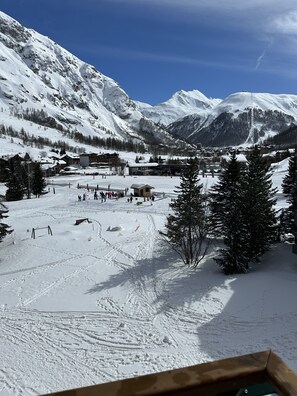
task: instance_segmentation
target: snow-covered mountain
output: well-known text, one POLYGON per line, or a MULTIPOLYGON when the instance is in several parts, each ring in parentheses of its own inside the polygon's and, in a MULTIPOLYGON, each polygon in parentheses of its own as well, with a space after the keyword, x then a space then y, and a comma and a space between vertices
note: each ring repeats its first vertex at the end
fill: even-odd
POLYGON ((192 114, 169 125, 168 130, 176 136, 182 137, 193 143, 200 143, 205 146, 222 146, 258 143, 287 129, 291 126, 297 123, 297 95, 276 94, 262 93, 239 92, 229 96, 203 114, 192 114))
POLYGON ((221 99, 214 99, 208 98, 198 90, 186 91, 181 90, 177 92, 168 100, 162 103, 152 106, 148 104, 140 102, 136 102, 139 110, 141 111, 143 115, 157 123, 168 125, 190 114, 196 114, 202 117, 206 117, 213 108, 221 102, 221 99))
POLYGON ((17 129, 22 126, 27 133, 40 134, 40 125, 47 128, 47 132, 42 131, 42 135, 55 135, 55 139, 63 139, 71 133, 78 132, 86 136, 105 138, 110 137, 125 140, 136 138, 145 141, 154 139, 173 144, 173 140, 167 132, 149 120, 145 120, 136 105, 126 93, 115 81, 99 72, 92 66, 82 61, 58 45, 50 39, 30 29, 25 28, 12 18, 0 11, 0 97, 1 119, 2 124, 6 126, 13 126, 17 129), (150 133, 147 134, 148 124, 150 133), (23 120, 22 124, 16 120, 23 120))
POLYGON ((1 124, 6 127, 11 127, 18 132, 22 131, 36 137, 46 138, 53 142, 64 142, 77 147, 77 135, 100 139, 115 138, 124 141, 134 141, 173 147, 186 146, 179 139, 185 139, 191 143, 212 146, 238 145, 258 142, 277 134, 297 123, 297 95, 278 95, 242 92, 231 95, 224 100, 208 98, 198 90, 177 92, 167 101, 155 106, 133 101, 123 89, 112 79, 102 74, 92 66, 82 61, 48 38, 30 29, 25 28, 12 18, 0 11, 0 102, 1 124))

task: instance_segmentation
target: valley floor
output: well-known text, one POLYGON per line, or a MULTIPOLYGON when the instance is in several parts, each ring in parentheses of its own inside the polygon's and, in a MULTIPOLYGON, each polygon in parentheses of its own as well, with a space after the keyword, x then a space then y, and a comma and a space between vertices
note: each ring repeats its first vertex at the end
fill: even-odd
MULTIPOLYGON (((212 246, 204 263, 196 270, 186 268, 160 238, 158 230, 162 229, 179 178, 140 178, 108 176, 106 180, 94 179, 90 176, 51 179, 55 184, 44 197, 8 203, 10 212, 7 221, 15 230, 0 246, 0 376, 0 395, 33 395, 89 385, 189 365, 236 355, 271 349, 280 355, 293 369, 297 370, 297 317, 296 304, 297 260, 289 244, 279 244, 266 254, 261 265, 255 266, 248 275, 224 276, 218 269, 213 259, 216 247, 212 246), (77 189, 77 182, 128 188, 134 183, 149 182, 159 194, 154 202, 128 203, 126 198, 103 202, 94 200, 91 191, 87 200, 79 202, 77 196, 84 192, 77 189), (36 239, 31 238, 32 228, 45 228, 36 231, 36 239), (84 218, 89 219, 76 226, 74 221, 84 218), (48 235, 47 226, 51 228, 53 235, 48 235)), ((209 178, 208 186, 216 181, 209 178)))

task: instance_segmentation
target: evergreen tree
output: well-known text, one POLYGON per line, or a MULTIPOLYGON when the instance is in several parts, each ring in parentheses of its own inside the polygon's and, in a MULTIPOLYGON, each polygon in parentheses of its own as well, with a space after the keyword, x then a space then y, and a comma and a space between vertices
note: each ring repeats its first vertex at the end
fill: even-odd
POLYGON ((289 162, 288 170, 283 180, 282 186, 284 195, 286 196, 289 204, 287 208, 283 209, 281 220, 281 229, 284 234, 290 232, 294 233, 295 226, 294 221, 294 214, 296 209, 294 209, 294 204, 296 207, 297 181, 295 166, 295 161, 297 161, 296 152, 294 156, 290 157, 289 162))
POLYGON ((211 226, 212 233, 216 236, 224 236, 225 227, 224 222, 226 207, 229 207, 231 200, 236 197, 238 189, 242 180, 243 176, 243 172, 242 165, 237 161, 235 151, 230 156, 230 160, 226 164, 218 178, 218 182, 211 188, 210 193, 211 221, 211 226))
POLYGON ((8 201, 13 201, 22 200, 23 198, 24 190, 22 185, 19 180, 19 179, 15 173, 11 173, 8 182, 5 184, 7 188, 6 195, 5 194, 7 202, 8 201))
POLYGON ((43 178, 43 174, 40 163, 35 163, 34 166, 33 173, 32 177, 31 184, 32 193, 38 197, 45 192, 44 191, 44 190, 46 186, 46 182, 44 176, 43 178))
POLYGON ((16 175, 20 184, 23 188, 23 190, 27 189, 28 180, 27 173, 27 172, 24 166, 23 166, 21 157, 17 156, 15 156, 15 157, 9 160, 9 166, 10 172, 16 175))
POLYGON ((277 227, 276 212, 274 208, 276 201, 275 197, 276 189, 272 189, 271 172, 269 166, 262 156, 259 149, 255 147, 248 159, 248 168, 243 189, 244 193, 243 199, 245 215, 245 220, 248 230, 249 240, 248 238, 247 252, 250 259, 255 261, 259 261, 259 257, 263 255, 269 248, 272 243, 276 241, 277 237, 277 227))
POLYGON ((7 162, 3 160, 4 161, 0 161, 0 182, 6 182, 9 178, 9 170, 7 162))
POLYGON ((295 156, 293 156, 289 158, 288 170, 283 180, 282 185, 283 192, 288 198, 289 203, 292 204, 293 202, 293 197, 294 185, 296 181, 295 166, 295 156))
POLYGON ((3 220, 1 219, 7 218, 8 209, 4 204, 0 203, 0 243, 8 233, 9 235, 13 230, 8 229, 11 228, 6 224, 1 222, 3 220))
POLYGON ((217 184, 212 189, 210 195, 211 202, 212 226, 212 233, 217 236, 222 236, 225 247, 220 250, 220 256, 215 259, 222 269, 225 274, 245 273, 248 269, 248 259, 246 251, 246 242, 248 237, 246 225, 244 219, 243 190, 242 191, 243 179, 243 172, 242 165, 237 161, 235 153, 232 153, 229 161, 220 176, 217 184))
POLYGON ((208 226, 207 205, 205 196, 202 192, 202 184, 199 184, 198 173, 198 166, 196 158, 188 161, 188 165, 182 176, 180 185, 177 189, 178 196, 170 205, 173 211, 167 218, 165 238, 170 245, 180 256, 185 264, 191 266, 196 267, 206 254, 208 244, 206 241, 208 230, 208 226))
MULTIPOLYGON (((292 233, 294 234, 295 238, 295 245, 297 242, 297 180, 295 180, 293 191, 293 195, 292 212, 292 233)), ((297 156, 295 157, 296 165, 296 173, 297 171, 297 156)))

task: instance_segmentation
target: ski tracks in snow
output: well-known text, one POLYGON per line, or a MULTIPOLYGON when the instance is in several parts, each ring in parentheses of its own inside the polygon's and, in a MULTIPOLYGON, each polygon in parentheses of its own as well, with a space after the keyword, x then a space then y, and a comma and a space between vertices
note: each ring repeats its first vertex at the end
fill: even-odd
POLYGON ((126 367, 138 363, 143 371, 143 364, 148 363, 158 365, 158 359, 165 365, 166 359, 161 350, 163 341, 156 335, 153 324, 143 318, 136 318, 132 316, 119 316, 117 312, 91 312, 87 313, 73 312, 50 313, 24 309, 12 309, 0 315, 0 326, 1 334, 5 341, 5 347, 0 353, 1 360, 6 362, 5 367, 14 367, 16 373, 14 376, 11 369, 1 369, 0 374, 0 390, 8 390, 17 395, 26 394, 36 394, 108 381, 125 376, 126 367), (21 357, 16 360, 11 354, 17 354, 21 357), (42 371, 42 380, 39 378, 42 371))

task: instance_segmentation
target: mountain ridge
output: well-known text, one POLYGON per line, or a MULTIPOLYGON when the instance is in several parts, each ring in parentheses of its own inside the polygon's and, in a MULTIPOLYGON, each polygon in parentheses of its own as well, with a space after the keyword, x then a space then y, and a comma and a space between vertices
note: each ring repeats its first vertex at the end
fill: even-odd
POLYGON ((52 129, 56 139, 65 139, 65 135, 77 132, 86 136, 104 138, 113 138, 125 141, 129 140, 170 147, 187 146, 183 140, 195 145, 199 144, 209 146, 252 144, 264 141, 297 124, 297 95, 242 92, 234 93, 223 99, 209 98, 197 89, 190 91, 179 90, 166 101, 154 106, 134 100, 111 78, 104 75, 93 66, 81 60, 48 38, 31 29, 25 28, 18 22, 0 11, 0 104, 3 124, 7 126, 14 123, 16 119, 30 121, 31 133, 46 135, 45 131, 40 132, 40 126, 52 129))
MULTIPOLYGON (((144 118, 134 102, 120 86, 111 78, 99 72, 95 67, 84 62, 48 38, 32 30, 24 27, 12 18, 1 12, 0 17, 0 104, 3 114, 1 122, 5 122, 5 113, 9 114, 10 118, 27 119, 29 113, 39 113, 39 122, 42 126, 51 127, 61 132, 76 132, 92 137, 111 138, 144 142, 163 142, 173 144, 174 142, 170 134, 163 128, 144 118), (148 123, 150 127, 150 134, 146 133, 148 123)), ((31 121, 35 123, 35 118, 31 117, 31 121)), ((63 139, 63 133, 59 138, 63 139)))
POLYGON ((213 146, 253 144, 263 142, 296 124, 297 124, 297 95, 289 94, 277 94, 244 92, 238 92, 230 95, 209 111, 208 114, 202 116, 193 114, 190 118, 186 118, 178 120, 169 125, 167 128, 174 136, 181 136, 191 143, 213 146))

